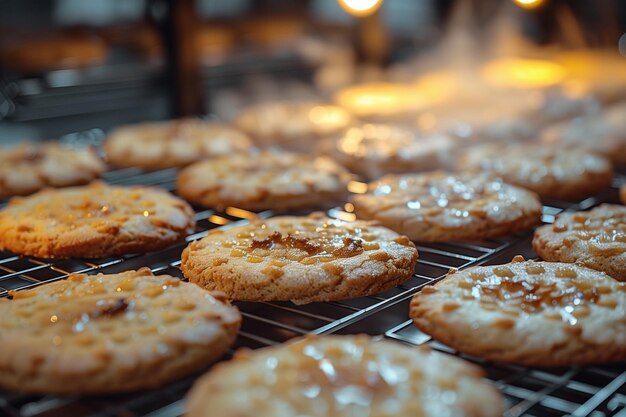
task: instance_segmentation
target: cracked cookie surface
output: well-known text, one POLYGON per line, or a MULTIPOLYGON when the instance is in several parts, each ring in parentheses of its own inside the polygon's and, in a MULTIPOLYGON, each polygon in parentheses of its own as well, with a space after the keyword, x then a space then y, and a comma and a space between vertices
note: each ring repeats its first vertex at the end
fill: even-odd
POLYGON ((353 202, 357 218, 378 220, 384 225, 417 241, 440 241, 473 240, 504 235, 527 230, 540 223, 542 206, 534 193, 489 177, 488 175, 466 173, 454 174, 438 171, 420 174, 389 175, 369 184, 367 193, 355 196, 353 202))
POLYGON ((373 222, 346 222, 329 218, 321 214, 313 214, 307 217, 281 216, 265 220, 256 220, 247 225, 235 227, 225 230, 212 230, 202 239, 193 242, 183 251, 181 269, 189 280, 207 289, 223 291, 233 300, 261 301, 291 301, 302 304, 312 302, 344 299, 376 294, 404 282, 413 274, 418 254, 413 243, 409 239, 373 222))
POLYGON ((411 301, 410 315, 417 327, 437 340, 461 352, 497 362, 507 362, 533 366, 564 366, 622 361, 626 358, 626 286, 603 273, 577 265, 562 263, 525 261, 517 256, 512 263, 497 266, 477 267, 451 273, 436 285, 424 287, 411 301))
POLYGON ((603 204, 588 211, 574 212, 566 212, 559 214, 553 224, 540 227, 535 232, 532 243, 534 251, 543 259, 549 261, 576 263, 604 272, 616 279, 626 282, 626 206, 603 204))
POLYGON ((13 293, 12 300, 0 299, 0 386, 25 392, 72 394, 111 393, 156 387, 206 366, 221 356, 234 341, 241 319, 238 309, 229 305, 223 294, 209 292, 171 276, 154 276, 147 267, 140 270, 108 275, 70 275, 68 279, 13 293))
POLYGON ((177 192, 187 200, 202 206, 223 209, 230 206, 251 210, 263 210, 267 209, 288 210, 329 207, 342 201, 348 196, 347 185, 351 177, 347 170, 329 158, 323 157, 312 158, 308 155, 283 152, 262 152, 254 155, 233 155, 196 163, 182 170, 177 179, 177 192))
POLYGON ((469 417, 501 417, 503 410, 503 400, 497 389, 482 380, 483 372, 476 366, 449 355, 435 352, 426 347, 416 348, 385 340, 377 340, 365 335, 352 336, 325 336, 301 338, 279 346, 235 354, 234 360, 218 365, 195 384, 187 398, 188 417, 207 417, 216 415, 212 410, 219 410, 219 415, 225 417, 289 417, 300 416, 323 417, 329 416, 340 417, 366 416, 373 417, 439 417, 446 416, 469 417))
POLYGON ((543 199, 570 200, 579 200, 595 194, 610 186, 613 175, 613 170, 610 161, 604 157, 585 150, 560 148, 543 144, 534 144, 502 145, 493 144, 479 146, 468 150, 459 160, 460 169, 471 171, 486 172, 510 184, 516 185, 535 192, 543 199))
POLYGON ((62 257, 77 257, 92 258, 158 250, 182 240, 195 229, 194 212, 186 202, 161 189, 135 186, 131 187, 111 186, 101 182, 94 182, 87 186, 65 188, 57 190, 46 189, 28 197, 12 199, 0 213, 0 248, 19 254, 45 258, 62 257))

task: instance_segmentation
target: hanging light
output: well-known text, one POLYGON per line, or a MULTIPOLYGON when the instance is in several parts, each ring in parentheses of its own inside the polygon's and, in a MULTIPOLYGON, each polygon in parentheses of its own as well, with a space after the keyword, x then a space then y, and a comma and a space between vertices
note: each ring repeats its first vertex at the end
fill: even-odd
POLYGON ((373 14, 379 9, 383 2, 383 0, 338 0, 338 2, 343 9, 348 13, 353 16, 358 17, 365 17, 373 14))
POLYGON ((514 3, 521 7, 525 9, 534 9, 539 7, 545 3, 545 1, 543 0, 513 0, 514 3))

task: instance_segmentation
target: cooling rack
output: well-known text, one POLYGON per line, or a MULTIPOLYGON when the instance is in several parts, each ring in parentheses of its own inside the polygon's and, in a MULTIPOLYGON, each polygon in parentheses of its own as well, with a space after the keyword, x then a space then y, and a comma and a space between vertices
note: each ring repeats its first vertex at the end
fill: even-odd
MULTIPOLYGON (((476 264, 508 262, 516 253, 534 258, 530 245, 531 234, 520 234, 504 239, 495 239, 469 243, 438 243, 417 245, 420 254, 414 275, 403 284, 382 294, 338 302, 316 303, 298 306, 287 302, 262 303, 236 302, 243 316, 242 327, 235 345, 228 354, 241 347, 256 348, 277 344, 303 334, 364 333, 379 335, 409 345, 427 344, 438 350, 453 354, 457 353, 435 342, 412 326, 407 319, 409 299, 425 285, 443 278, 450 268, 465 268, 476 264)), ((545 370, 489 364, 475 358, 463 357, 481 365, 486 371, 487 378, 503 392, 507 401, 506 416, 557 416, 626 417, 626 365, 545 370)), ((124 416, 177 417, 184 413, 183 397, 197 376, 207 370, 199 368, 197 374, 155 390, 122 395, 81 397, 37 396, 0 391, 0 415, 31 417, 93 417, 124 416)), ((111 273, 147 266, 154 272, 183 277, 180 268, 180 253, 187 243, 182 243, 160 251, 147 254, 97 259, 48 260, 17 256, 8 252, 0 252, 0 297, 7 296, 9 291, 25 289, 64 278, 71 273, 111 273)), ((274 214, 269 211, 255 213, 229 206, 224 212, 196 210, 197 229, 186 241, 202 238, 210 229, 244 223, 254 216, 269 217, 274 214)), ((176 169, 148 172, 131 168, 106 172, 104 178, 108 183, 124 185, 153 185, 174 191, 176 169)), ((571 209, 586 209, 602 202, 616 202, 616 188, 625 182, 624 176, 617 176, 612 189, 597 196, 578 203, 550 202, 543 207, 543 222, 550 223, 560 211, 571 209)), ((354 219, 350 204, 330 210, 329 216, 347 220, 354 219)), ((354 182, 351 189, 358 191, 364 184, 354 182)))

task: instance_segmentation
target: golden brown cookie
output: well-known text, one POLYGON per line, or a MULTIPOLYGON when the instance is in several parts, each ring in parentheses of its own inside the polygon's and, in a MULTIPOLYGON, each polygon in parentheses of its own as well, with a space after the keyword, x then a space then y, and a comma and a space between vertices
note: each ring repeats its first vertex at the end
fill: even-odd
POLYGON ((0 213, 0 248, 19 254, 45 258, 60 257, 81 257, 90 258, 158 250, 182 240, 195 229, 194 213, 187 203, 159 188, 110 186, 100 182, 95 182, 87 186, 73 187, 58 190, 46 189, 26 198, 14 198, 0 213))
POLYGON ((254 139, 258 145, 265 148, 273 146, 292 151, 308 152, 316 148, 317 142, 321 139, 338 133, 350 125, 353 120, 351 115, 345 110, 340 107, 316 102, 267 102, 246 108, 235 118, 235 124, 254 139))
POLYGON ((224 230, 218 229, 210 231, 205 238, 193 242, 183 251, 181 269, 189 280, 207 289, 224 291, 230 299, 254 301, 292 301, 299 304, 352 298, 375 294, 398 285, 406 280, 413 274, 418 254, 413 243, 406 237, 371 222, 358 221, 350 223, 332 219, 318 213, 305 217, 280 216, 265 220, 255 220, 249 224, 224 230))
POLYGON ((474 172, 485 172, 493 176, 502 178, 505 182, 534 191, 543 199, 550 199, 575 201, 594 195, 610 186, 613 175, 612 165, 608 159, 584 150, 568 149, 550 147, 543 144, 530 144, 516 145, 509 144, 505 145, 485 145, 472 148, 463 154, 459 162, 459 169, 474 172))
POLYGON ((228 206, 232 206, 250 210, 262 210, 266 209, 289 210, 328 207, 343 201, 348 195, 347 185, 352 177, 347 170, 327 157, 310 157, 306 155, 281 152, 262 152, 257 154, 233 155, 195 163, 181 171, 177 179, 177 191, 184 199, 202 206, 222 209, 228 206))
POLYGON ((47 143, 24 143, 14 148, 0 148, 0 199, 16 195, 27 195, 46 187, 63 187, 88 183, 101 175, 105 168, 104 164, 95 152, 91 149, 73 149, 64 147, 56 143, 51 142, 47 143))
POLYGON ((384 225, 417 241, 439 241, 474 240, 510 234, 527 230, 540 223, 542 206, 535 193, 493 179, 483 174, 460 173, 452 174, 441 171, 434 171, 430 173, 406 175, 389 175, 369 184, 367 193, 355 196, 353 202, 356 216, 361 219, 378 220, 384 225))
POLYGON ((496 389, 482 380, 482 371, 477 367, 452 356, 434 352, 426 347, 412 348, 386 340, 376 340, 364 335, 310 337, 294 340, 285 345, 262 349, 255 352, 241 352, 231 361, 218 365, 195 384, 187 398, 187 416, 192 417, 207 417, 215 415, 214 410, 219 410, 219 415, 225 417, 290 417, 303 416, 322 417, 329 416, 338 417, 359 416, 380 417, 436 417, 447 416, 492 417, 501 416, 503 412, 503 400, 496 389))
POLYGON ((109 134, 104 146, 108 161, 113 165, 121 167, 140 167, 146 169, 158 169, 183 166, 202 159, 219 156, 249 151, 252 146, 250 139, 244 134, 224 124, 196 119, 183 119, 174 121, 144 123, 119 127, 109 134))
POLYGON ((626 206, 603 204, 589 211, 581 212, 567 212, 560 214, 552 225, 546 225, 536 229, 532 244, 534 251, 543 259, 549 261, 575 263, 604 272, 616 279, 626 282, 626 206))
POLYGON ((437 340, 461 352, 485 358, 491 361, 550 367, 623 361, 626 357, 626 283, 620 283, 603 273, 577 265, 558 263, 525 261, 517 256, 510 264, 495 266, 477 267, 449 273, 447 277, 433 286, 424 287, 412 300, 410 314, 416 326, 437 340))
POLYGON ((331 157, 354 173, 367 180, 374 180, 385 174, 416 172, 444 168, 449 161, 452 151, 459 144, 449 136, 441 134, 419 134, 409 129, 387 124, 365 124, 349 128, 337 137, 329 138, 320 143, 319 151, 331 157))
POLYGON ((0 298, 0 387, 28 392, 65 394, 108 393, 154 388, 205 367, 223 354, 234 341, 241 319, 237 308, 229 305, 222 294, 208 292, 196 286, 167 275, 153 276, 148 268, 111 275, 72 275, 66 280, 43 285, 34 289, 12 293, 12 300, 0 298))

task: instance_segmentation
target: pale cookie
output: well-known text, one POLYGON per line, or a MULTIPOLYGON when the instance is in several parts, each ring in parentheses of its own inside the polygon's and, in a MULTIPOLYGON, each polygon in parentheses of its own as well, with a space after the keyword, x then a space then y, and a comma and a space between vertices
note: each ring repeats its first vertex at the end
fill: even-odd
POLYGON ((194 213, 187 203, 158 188, 110 186, 100 182, 94 182, 88 186, 74 187, 57 190, 46 189, 28 197, 11 199, 6 208, 0 211, 0 249, 11 251, 18 254, 45 258, 60 257, 81 257, 90 258, 158 250, 182 240, 195 229, 194 213))
POLYGON ((534 193, 490 178, 483 174, 450 174, 439 170, 431 173, 408 175, 390 175, 369 184, 367 193, 355 196, 353 202, 357 218, 378 220, 384 225, 417 241, 439 241, 474 240, 510 234, 527 230, 540 223, 542 206, 534 193))
POLYGON ((626 165, 626 104, 606 108, 600 113, 591 113, 583 117, 578 117, 559 124, 554 125, 544 131, 541 137, 542 142, 547 144, 587 151, 602 155, 617 165, 626 165))
POLYGON ((508 145, 485 145, 469 149, 459 160, 459 169, 467 171, 482 171, 501 178, 506 182, 534 191, 543 199, 570 200, 579 200, 595 194, 610 186, 613 175, 612 165, 609 160, 599 155, 593 154, 583 150, 556 148, 540 144, 508 145))
POLYGON ((418 254, 413 243, 406 237, 371 222, 358 221, 350 223, 328 218, 319 212, 306 217, 280 216, 265 220, 256 220, 249 224, 224 230, 217 229, 210 231, 205 238, 191 243, 182 253, 182 271, 189 280, 207 289, 224 291, 230 299, 253 301, 292 301, 297 304, 344 299, 372 295, 396 286, 405 281, 413 274, 418 254))
POLYGON ((66 280, 43 285, 34 289, 11 293, 13 300, 0 299, 0 387, 29 392, 66 394, 107 393, 154 388, 205 367, 223 354, 234 341, 241 321, 237 308, 229 305, 222 294, 209 292, 171 276, 153 276, 148 268, 111 275, 72 275, 66 280))
POLYGON ((352 117, 347 111, 340 107, 316 102, 271 102, 259 104, 245 109, 236 117, 234 122, 241 129, 255 139, 258 145, 265 147, 276 146, 287 150, 305 152, 313 150, 318 140, 337 133, 349 126, 352 122, 352 117))
POLYGON ((120 167, 140 167, 146 169, 158 169, 184 166, 202 159, 248 151, 252 148, 252 142, 246 135, 224 124, 194 119, 182 119, 170 121, 145 123, 120 127, 111 132, 104 145, 108 160, 112 165, 120 167))
POLYGON ((419 134, 411 130, 392 125, 382 124, 364 124, 349 128, 337 137, 324 140, 320 145, 319 151, 329 156, 366 180, 373 180, 389 173, 402 173, 432 170, 442 168, 448 163, 449 156, 458 144, 451 137, 441 134, 419 134))
POLYGON ((85 184, 99 177, 105 169, 104 163, 91 148, 75 149, 67 148, 52 142, 39 144, 35 143, 24 143, 14 148, 0 148, 0 199, 16 195, 26 195, 47 187, 63 187, 73 185, 85 184))
POLYGON ((530 366, 570 366, 576 364, 592 364, 626 360, 626 284, 619 282, 600 272, 572 264, 526 261, 517 256, 512 263, 498 266, 477 267, 449 273, 447 277, 433 286, 424 287, 412 300, 410 314, 417 327, 437 340, 461 352, 497 362, 515 363, 530 366))
POLYGON ((626 206, 604 204, 589 211, 560 214, 552 225, 545 225, 536 230, 532 243, 534 251, 543 259, 549 261, 576 263, 604 272, 616 279, 626 282, 626 206))
POLYGON ((273 209, 277 210, 302 209, 317 207, 329 207, 342 201, 348 196, 347 185, 351 178, 347 170, 327 157, 311 157, 304 155, 289 153, 262 152, 255 155, 233 155, 196 163, 182 170, 177 179, 177 192, 184 198, 199 205, 221 209, 230 206, 251 210, 273 209))
POLYGON ((413 348, 394 342, 374 339, 364 335, 351 336, 326 336, 301 338, 280 346, 266 348, 253 352, 242 351, 232 360, 218 365, 197 381, 187 397, 187 417, 295 417, 299 416, 322 417, 366 416, 371 417, 439 417, 443 416, 490 417, 502 416, 503 401, 497 389, 482 380, 483 372, 476 366, 449 355, 435 352, 426 347, 413 348))

